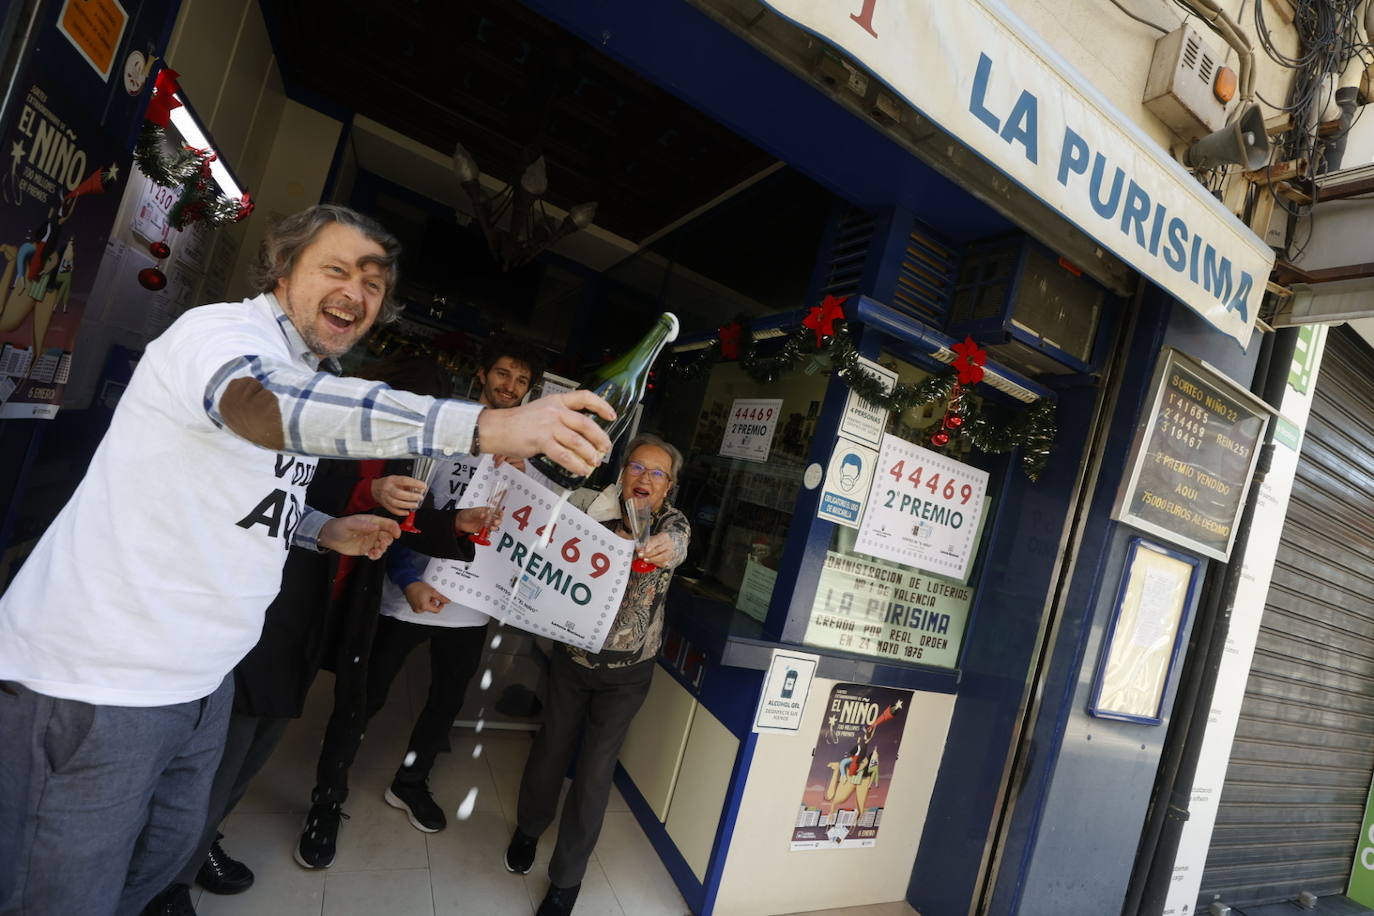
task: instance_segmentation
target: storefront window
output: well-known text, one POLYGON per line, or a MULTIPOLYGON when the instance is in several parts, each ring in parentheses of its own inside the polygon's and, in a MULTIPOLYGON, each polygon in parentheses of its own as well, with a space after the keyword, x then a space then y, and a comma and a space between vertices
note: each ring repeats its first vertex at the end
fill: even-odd
MULTIPOLYGON (((836 524, 803 638, 804 644, 891 660, 950 668, 956 668, 974 594, 971 583, 977 570, 970 564, 967 580, 954 579, 855 551, 856 529, 836 524)), ((890 416, 885 432, 918 444, 925 443, 928 431, 943 418, 939 409, 908 410, 890 416)), ((898 373, 900 383, 916 384, 930 374, 896 357, 885 355, 879 362, 898 373)), ((964 459, 951 445, 943 451, 952 457, 964 459)), ((979 520, 989 517, 987 506, 979 520)), ((976 545, 981 538, 981 530, 973 540, 976 545)))
POLYGON ((778 566, 830 373, 790 373, 766 385, 754 381, 734 361, 715 364, 706 380, 674 388, 672 411, 662 410, 655 423, 687 456, 675 500, 693 523, 691 553, 676 577, 695 592, 730 603, 757 621, 764 620, 777 574, 778 566), (722 450, 752 452, 754 460, 722 454, 722 450))

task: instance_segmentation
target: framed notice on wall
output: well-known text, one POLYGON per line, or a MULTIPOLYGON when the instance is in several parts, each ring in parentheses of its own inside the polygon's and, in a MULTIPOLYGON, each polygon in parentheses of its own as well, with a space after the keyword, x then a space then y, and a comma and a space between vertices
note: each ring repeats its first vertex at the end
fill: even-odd
POLYGON ((1164 689, 1178 655, 1186 616, 1193 602, 1201 560, 1135 537, 1131 542, 1113 615, 1106 636, 1088 712, 1095 716, 1155 725, 1160 724, 1164 689))
POLYGON ((1126 475, 1112 517, 1154 536, 1220 561, 1228 559, 1272 408, 1212 368, 1175 350, 1167 350, 1161 357, 1152 383, 1150 405, 1137 431, 1126 475))

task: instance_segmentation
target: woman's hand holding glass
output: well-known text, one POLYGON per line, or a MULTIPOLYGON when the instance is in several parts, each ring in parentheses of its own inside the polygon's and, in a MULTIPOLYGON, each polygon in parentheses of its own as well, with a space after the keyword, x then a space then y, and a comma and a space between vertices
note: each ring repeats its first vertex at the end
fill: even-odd
POLYGON ((644 559, 644 551, 649 541, 652 521, 652 507, 649 499, 640 497, 629 497, 624 502, 624 518, 627 526, 636 543, 635 556, 631 567, 634 572, 644 573, 652 571, 658 567, 644 559))

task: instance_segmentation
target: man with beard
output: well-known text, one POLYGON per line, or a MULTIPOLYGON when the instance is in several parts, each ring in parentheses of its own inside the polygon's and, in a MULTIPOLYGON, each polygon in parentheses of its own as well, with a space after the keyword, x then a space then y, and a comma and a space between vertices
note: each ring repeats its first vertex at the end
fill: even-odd
POLYGON ((255 643, 290 545, 378 558, 399 532, 395 520, 368 515, 332 518, 307 508, 302 497, 319 457, 382 458, 487 451, 524 457, 541 452, 578 474, 591 473, 611 443, 583 409, 612 418, 608 404, 580 391, 501 411, 394 390, 377 382, 338 378, 319 368, 352 347, 379 318, 393 316, 398 241, 375 221, 342 207, 321 205, 282 220, 266 237, 255 275, 259 296, 190 310, 148 347, 82 482, 0 600, 0 913, 133 914, 170 882, 195 844, 206 812, 209 785, 223 747, 232 686, 228 673, 255 643))
MULTIPOLYGON (((335 706, 328 723, 317 765, 311 808, 302 828, 294 859, 305 868, 326 868, 333 864, 343 812, 341 806, 349 795, 348 776, 368 721, 384 706, 391 685, 411 651, 427 641, 430 659, 430 682, 423 707, 413 727, 404 758, 384 796, 388 804, 405 812, 413 827, 425 833, 439 832, 446 826, 446 816, 429 791, 428 778, 439 752, 450 750, 449 735, 483 651, 489 615, 454 602, 421 579, 430 556, 397 546, 401 552, 387 557, 388 577, 381 585, 380 616, 371 645, 342 646, 341 657, 362 653, 367 657, 365 692, 335 693, 335 706)), ((533 347, 506 337, 487 342, 476 378, 480 388, 478 403, 493 410, 515 408, 542 376, 542 355, 533 347)), ((459 455, 438 463, 430 475, 434 506, 451 511, 459 504, 476 470, 478 458, 459 455)))

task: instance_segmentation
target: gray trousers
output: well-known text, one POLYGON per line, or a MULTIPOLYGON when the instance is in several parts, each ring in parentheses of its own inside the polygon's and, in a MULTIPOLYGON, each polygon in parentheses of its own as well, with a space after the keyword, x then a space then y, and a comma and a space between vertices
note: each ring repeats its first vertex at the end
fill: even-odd
POLYGON ((201 833, 211 780, 221 755, 233 692, 232 678, 227 678, 214 693, 200 700, 163 707, 100 706, 50 697, 9 682, 0 682, 0 916, 44 916, 64 914, 136 916, 177 874, 201 833))
POLYGON ((570 887, 581 882, 602 827, 618 755, 634 717, 648 693, 655 663, 650 661, 623 668, 588 668, 574 663, 559 646, 552 654, 543 726, 536 736, 522 777, 517 810, 518 830, 535 839, 553 822, 564 776, 581 736, 572 786, 563 806, 556 845, 549 867, 549 879, 555 887, 570 887))
POLYGON ((208 813, 198 844, 174 882, 192 886, 197 874, 207 857, 210 847, 219 835, 219 825, 234 809, 253 779, 270 758, 285 732, 291 718, 262 717, 231 713, 223 755, 215 772, 209 794, 208 813))

